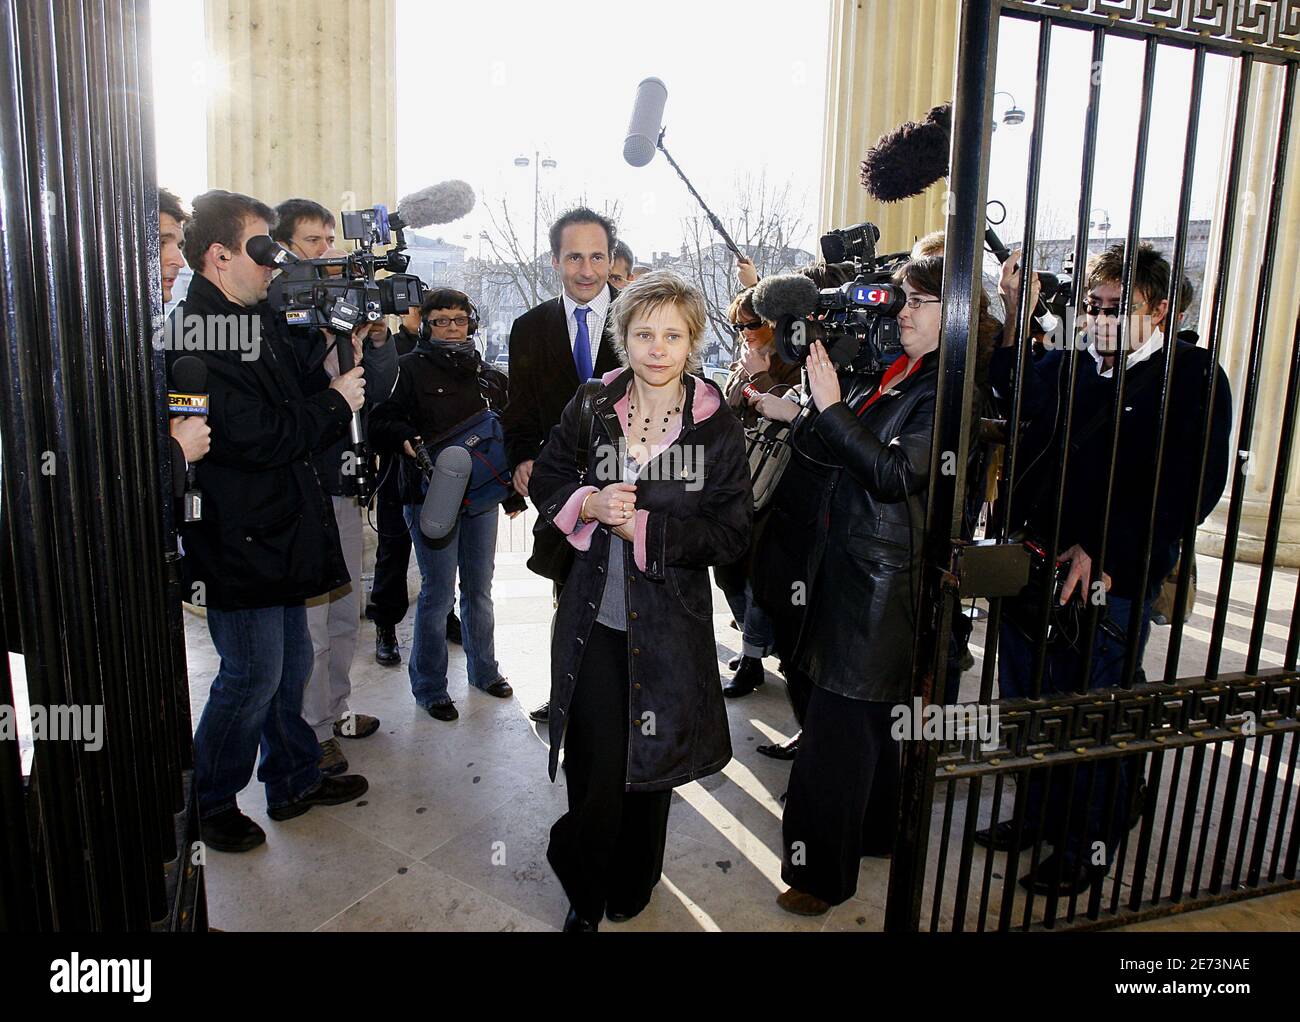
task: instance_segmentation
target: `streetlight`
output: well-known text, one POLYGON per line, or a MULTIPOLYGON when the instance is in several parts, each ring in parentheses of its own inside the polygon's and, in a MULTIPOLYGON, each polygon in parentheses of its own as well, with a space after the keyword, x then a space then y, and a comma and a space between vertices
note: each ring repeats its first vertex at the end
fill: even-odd
POLYGON ((1109 238, 1109 231, 1111 226, 1109 214, 1107 210, 1100 208, 1095 208, 1089 211, 1089 229, 1102 229, 1104 236, 1104 243, 1108 248, 1109 238), (1093 219, 1093 214, 1098 213, 1099 211, 1102 215, 1099 221, 1093 219))
MULTIPOLYGON (((1017 106, 1014 96, 1008 92, 1000 90, 994 93, 994 100, 1000 95, 1005 95, 1011 100, 1011 104, 1002 116, 1002 122, 1010 126, 1020 125, 1024 122, 1026 115, 1025 111, 1017 106)), ((996 131, 998 121, 995 115, 992 125, 992 130, 996 131)))
MULTIPOLYGON (((534 277, 537 271, 538 252, 538 218, 540 187, 540 169, 555 169, 558 163, 549 157, 544 159, 540 158, 540 152, 535 150, 534 156, 531 161, 535 171, 534 198, 533 266, 534 277)), ((530 159, 525 155, 519 155, 513 161, 516 167, 525 168, 530 165, 530 159)))

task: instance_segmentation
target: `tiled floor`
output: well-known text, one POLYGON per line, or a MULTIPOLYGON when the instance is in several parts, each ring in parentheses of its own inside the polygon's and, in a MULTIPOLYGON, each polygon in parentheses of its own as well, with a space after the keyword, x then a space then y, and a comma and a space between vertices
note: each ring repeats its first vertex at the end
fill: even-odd
MULTIPOLYGON (((320 808, 283 824, 268 821, 260 786, 255 780, 240 798, 241 807, 267 830, 267 844, 245 855, 207 854, 207 893, 211 925, 229 930, 541 930, 558 928, 568 904, 544 856, 549 827, 564 809, 563 773, 554 785, 547 779, 545 739, 526 713, 547 698, 550 586, 526 570, 523 549, 528 521, 502 522, 495 585, 498 660, 515 689, 514 698, 501 701, 467 688, 463 652, 452 646, 451 691, 462 716, 451 724, 430 719, 411 700, 405 665, 386 669, 373 662, 373 626, 364 621, 354 672, 353 709, 379 716, 383 726, 371 738, 343 743, 352 769, 370 779, 370 791, 355 804, 320 808)), ((790 766, 755 754, 755 745, 790 736, 795 724, 774 661, 768 661, 769 680, 756 694, 727 703, 735 757, 722 773, 676 790, 662 880, 648 909, 627 924, 602 926, 609 930, 875 930, 882 925, 888 861, 864 858, 856 897, 819 919, 796 918, 778 909, 781 800, 790 766)), ((1300 894, 1292 893, 1154 921, 1148 928, 1300 929, 1300 894)), ((192 708, 196 722, 217 664, 202 617, 186 614, 192 708)), ((720 593, 714 593, 719 660, 736 653, 739 641, 720 593)), ((1251 569, 1243 564, 1232 589, 1244 588, 1240 614, 1250 614, 1251 569)), ((1294 575, 1279 573, 1274 592, 1279 607, 1293 593, 1294 575)), ((1156 630, 1147 664, 1164 661, 1163 630, 1156 630)), ((1238 656, 1240 623, 1230 620, 1227 657, 1238 656)), ((1190 634, 1183 651, 1184 670, 1193 671, 1197 638, 1190 634)), ((963 681, 963 699, 976 697, 980 664, 963 681)), ((404 654, 409 650, 414 609, 399 629, 404 654)), ((1201 558, 1202 585, 1215 578, 1215 562, 1201 558)), ((1267 648, 1280 647, 1278 640, 1271 625, 1267 648)), ((1194 618, 1195 630, 1208 631, 1208 622, 1194 618)), ((412 563, 411 592, 419 587, 412 563)))

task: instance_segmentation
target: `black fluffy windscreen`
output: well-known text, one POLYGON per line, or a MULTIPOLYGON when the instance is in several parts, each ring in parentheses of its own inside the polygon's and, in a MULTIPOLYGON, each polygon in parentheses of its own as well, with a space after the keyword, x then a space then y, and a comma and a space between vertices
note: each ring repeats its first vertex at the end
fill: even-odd
POLYGON ((896 202, 916 195, 948 174, 951 124, 951 104, 945 104, 931 109, 923 122, 907 122, 881 136, 860 162, 861 185, 880 202, 896 202))

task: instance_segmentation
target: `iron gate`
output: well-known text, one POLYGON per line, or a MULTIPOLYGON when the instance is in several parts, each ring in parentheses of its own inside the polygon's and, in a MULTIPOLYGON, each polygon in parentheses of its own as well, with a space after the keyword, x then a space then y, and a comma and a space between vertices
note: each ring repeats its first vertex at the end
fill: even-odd
MULTIPOLYGON (((1276 305, 1272 278, 1282 220, 1300 45, 1300 3, 1244 0, 966 0, 960 28, 947 236, 941 356, 914 694, 930 701, 946 667, 954 604, 977 553, 961 534, 979 308, 972 297, 981 277, 996 55, 1000 28, 1013 18, 1037 28, 1036 84, 1025 192, 1024 280, 1033 269, 1046 118, 1053 116, 1047 80, 1060 33, 1087 33, 1093 61, 1076 85, 1088 94, 1074 238, 1074 309, 1081 305, 1097 157, 1101 80, 1109 45, 1119 38, 1139 41, 1144 60, 1120 317, 1132 306, 1157 57, 1167 52, 1191 53, 1192 69, 1171 267, 1169 309, 1176 309, 1187 253, 1188 225, 1207 59, 1230 58, 1235 66, 1236 107, 1229 132, 1215 279, 1205 281, 1209 353, 1217 364, 1244 194, 1243 165, 1249 104, 1265 66, 1284 78, 1266 217, 1244 386, 1236 397, 1226 537, 1202 672, 1179 675, 1187 627, 1175 613, 1158 683, 1138 672, 1138 630, 1129 628, 1122 686, 1063 695, 1042 691, 1047 598, 1044 594, 1031 698, 994 700, 995 664, 1003 599, 990 598, 978 705, 998 708, 1001 727, 996 750, 948 738, 904 743, 903 823, 891 870, 886 929, 999 929, 1105 925, 1295 887, 1300 846, 1296 662, 1300 639, 1300 587, 1285 627, 1267 620, 1300 394, 1300 322, 1291 341, 1284 406, 1275 420, 1259 408, 1266 325, 1276 305), (1020 891, 1017 880, 1023 867, 1037 868, 1044 854, 1044 819, 1026 819, 1029 780, 1067 789, 1066 826, 1100 796, 1105 820, 1115 812, 1120 761, 1143 772, 1147 788, 1105 874, 1070 896, 1020 891), (1257 428, 1279 429, 1279 449, 1242 672, 1219 673, 1226 629, 1242 622, 1231 598, 1249 457, 1257 428), (1010 849, 996 852, 976 844, 975 832, 1011 813, 1010 849), (1286 639, 1280 667, 1260 670, 1266 633, 1286 639), (957 452, 954 471, 942 472, 943 452, 957 452)), ((1016 310, 1020 338, 1007 432, 1005 482, 1014 480, 1032 310, 1024 293, 1016 310)), ((1197 524, 1193 506, 1184 529, 1175 608, 1187 597, 1197 524)), ((1113 426, 1107 427, 1113 486, 1126 360, 1117 359, 1113 426)), ((1159 480, 1169 422, 1168 400, 1175 358, 1166 359, 1155 478, 1159 480)), ((1205 479, 1215 375, 1209 374, 1199 478, 1205 479)), ((1155 520, 1154 499, 1150 517, 1137 523, 1149 561, 1155 520)), ((1104 608, 1091 606, 1083 649, 1089 651, 1104 608)), ((1081 351, 1073 344, 1065 355, 1071 396, 1081 351)), ((1063 488, 1058 488, 1051 559, 1058 553, 1063 488)), ((1068 463, 1070 422, 1067 415, 1059 456, 1068 463)), ((1107 541, 1105 526, 1094 564, 1103 563, 1107 541)), ((1005 520, 992 538, 1007 542, 1005 520)))
MULTIPOLYGON (((10 733, 0 747, 0 930, 126 930, 206 928, 201 872, 190 851, 198 835, 190 788, 192 754, 187 677, 170 517, 162 358, 149 341, 162 313, 147 6, 131 0, 0 0, 0 50, 4 54, 0 104, 0 292, 4 310, 0 389, 3 541, 8 583, 0 593, 7 650, 22 646, 29 703, 47 713, 102 713, 99 739, 90 742, 34 733, 29 773, 10 733)), ((7 657, 0 659, 0 700, 15 718, 15 686, 7 657)))

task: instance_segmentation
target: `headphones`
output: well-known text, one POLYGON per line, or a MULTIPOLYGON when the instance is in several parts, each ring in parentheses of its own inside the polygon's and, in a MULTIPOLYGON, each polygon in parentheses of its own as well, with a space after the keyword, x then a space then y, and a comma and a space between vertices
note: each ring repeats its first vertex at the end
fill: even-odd
MULTIPOLYGON (((465 299, 469 307, 469 322, 467 326, 467 339, 472 338, 479 328, 479 312, 474 302, 466 294, 465 299)), ((420 319, 418 337, 420 341, 427 343, 432 341, 432 326, 423 314, 420 319)))

